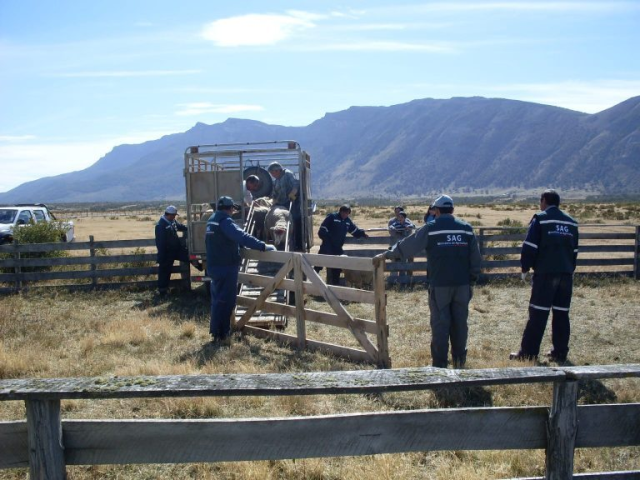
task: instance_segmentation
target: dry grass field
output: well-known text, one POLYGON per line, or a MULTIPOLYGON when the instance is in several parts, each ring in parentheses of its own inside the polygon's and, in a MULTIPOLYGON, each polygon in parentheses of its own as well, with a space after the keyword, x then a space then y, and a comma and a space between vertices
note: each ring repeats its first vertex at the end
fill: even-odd
MULTIPOLYGON (((0 378, 221 373, 254 373, 371 369, 320 353, 297 352, 254 337, 234 337, 231 349, 217 349, 208 343, 208 303, 201 286, 192 292, 159 300, 150 291, 83 293, 58 292, 7 296, 0 299, 0 378)), ((478 451, 399 454, 341 458, 211 464, 68 467, 70 479, 114 478, 119 479, 191 478, 196 479, 360 479, 367 476, 382 479, 484 479, 544 475, 544 451, 478 451)), ((265 417, 479 406, 551 405, 551 385, 541 384, 474 388, 437 395, 433 391, 376 395, 336 395, 297 397, 179 398, 84 401, 63 401, 63 418, 182 418, 265 417)), ((574 289, 570 362, 575 365, 640 363, 640 282, 625 280, 582 280, 574 289)), ((510 367, 509 351, 517 349, 526 318, 529 288, 516 281, 477 287, 471 303, 468 368, 510 367)), ((426 290, 419 287, 412 289, 393 289, 388 292, 389 345, 394 368, 430 365, 428 308, 426 290)), ((75 223, 80 242, 92 235, 98 240, 150 238, 159 212, 148 217, 83 218, 75 223)), ((576 451, 575 472, 640 469, 640 447, 609 449, 583 449, 576 451)), ((640 379, 623 379, 585 382, 580 387, 580 403, 640 402, 640 379)), ((457 209, 462 217, 490 227, 507 218, 527 223, 535 208, 470 206, 457 209)), ((391 208, 354 207, 354 221, 364 228, 385 226, 391 208)), ((0 402, 0 420, 25 419, 24 402, 0 402)), ((350 341, 343 333, 334 334, 309 325, 309 336, 338 343, 350 341)), ((593 205, 581 210, 580 221, 597 220, 600 207, 593 205)), ((27 475, 25 470, 0 470, 1 479, 23 479, 27 475)), ((346 307, 355 315, 365 318, 372 313, 364 305, 352 304, 346 307)), ((421 218, 424 212, 416 208, 407 207, 411 218, 421 218)), ((551 346, 548 331, 542 346, 544 352, 551 346)), ((639 222, 636 215, 615 223, 639 222)), ((310 308, 322 309, 316 300, 309 298, 310 308)), ((629 210, 613 207, 624 216, 629 210)))

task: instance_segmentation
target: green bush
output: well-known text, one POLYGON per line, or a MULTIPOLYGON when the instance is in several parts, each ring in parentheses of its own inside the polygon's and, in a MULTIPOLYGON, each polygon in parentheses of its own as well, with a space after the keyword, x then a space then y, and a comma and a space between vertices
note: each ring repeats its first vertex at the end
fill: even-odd
MULTIPOLYGON (((14 241, 23 244, 56 243, 60 243, 66 232, 64 228, 54 223, 33 223, 15 228, 13 234, 14 241)), ((59 258, 68 256, 68 251, 49 251, 47 252, 29 252, 21 253, 21 258, 59 258)), ((51 270, 52 266, 41 266, 39 267, 23 267, 22 271, 26 272, 47 271, 51 270)), ((9 258, 14 257, 12 253, 0 254, 0 258, 9 258)))

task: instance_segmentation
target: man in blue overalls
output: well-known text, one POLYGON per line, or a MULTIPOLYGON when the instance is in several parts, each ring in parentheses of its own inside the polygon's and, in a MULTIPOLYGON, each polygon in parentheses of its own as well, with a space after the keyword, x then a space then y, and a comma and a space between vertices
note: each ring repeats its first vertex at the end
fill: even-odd
POLYGON ((241 261, 240 246, 261 251, 276 251, 274 245, 268 245, 243 231, 231 218, 233 210, 238 210, 242 207, 234 203, 233 199, 227 196, 223 196, 218 199, 217 210, 209 219, 207 223, 205 240, 207 257, 207 273, 211 279, 211 308, 210 333, 214 340, 226 345, 230 345, 230 321, 236 305, 238 273, 241 261))
POLYGON ((552 326, 552 339, 553 349, 546 354, 551 360, 561 363, 566 361, 569 348, 570 327, 569 310, 572 296, 573 276, 577 261, 579 237, 577 221, 559 209, 560 197, 555 190, 546 190, 540 197, 540 212, 534 215, 521 251, 521 268, 523 281, 530 269, 534 270, 531 283, 532 287, 529 305, 529 318, 523 334, 520 350, 509 355, 511 360, 536 360, 539 354, 540 347, 550 312, 553 309, 552 326))

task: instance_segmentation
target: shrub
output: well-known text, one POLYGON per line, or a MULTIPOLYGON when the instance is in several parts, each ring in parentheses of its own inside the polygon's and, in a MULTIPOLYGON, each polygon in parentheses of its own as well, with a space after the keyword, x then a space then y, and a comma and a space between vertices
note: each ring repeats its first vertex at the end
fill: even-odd
MULTIPOLYGON (((16 228, 13 234, 14 241, 23 244, 56 243, 60 242, 65 233, 65 229, 58 224, 40 222, 42 223, 34 223, 16 228)), ((68 256, 68 251, 49 251, 47 252, 27 252, 21 254, 21 258, 59 258, 68 256)), ((51 266, 41 266, 39 267, 23 267, 22 271, 26 272, 45 271, 51 270, 51 266)), ((0 258, 12 258, 12 253, 0 254, 0 258)))

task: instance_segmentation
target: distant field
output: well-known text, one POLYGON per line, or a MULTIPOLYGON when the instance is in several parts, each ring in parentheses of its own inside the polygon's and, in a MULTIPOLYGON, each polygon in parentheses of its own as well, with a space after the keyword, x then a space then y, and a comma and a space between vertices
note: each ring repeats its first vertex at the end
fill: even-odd
MULTIPOLYGON (((318 353, 298 352, 253 337, 235 338, 231 350, 217 350, 208 344, 208 301, 202 288, 158 302, 152 292, 50 293, 44 296, 31 293, 0 298, 0 378, 219 373, 253 373, 346 370, 372 368, 318 353)), ((488 479, 544 475, 544 451, 479 451, 396 454, 347 458, 184 465, 68 467, 71 479, 113 478, 124 479, 156 478, 239 479, 333 479, 360 480, 364 477, 387 479, 488 479)), ((63 418, 186 418, 277 417, 375 411, 478 406, 551 405, 551 385, 484 386, 443 397, 430 392, 348 396, 177 399, 81 401, 63 401, 63 418)), ((578 365, 640 363, 640 282, 625 280, 584 280, 576 286, 572 307, 571 363, 578 365)), ((471 303, 468 368, 495 368, 514 366, 508 359, 509 351, 517 349, 526 318, 529 288, 518 280, 477 287, 471 303)), ((431 365, 427 296, 423 288, 388 290, 389 348, 395 368, 431 365)), ((159 211, 139 217, 80 218, 75 225, 80 242, 92 234, 97 240, 151 238, 159 211)), ((576 451, 575 472, 640 469, 640 447, 609 449, 583 449, 576 451)), ((580 386, 580 403, 640 402, 640 379, 589 381, 580 386)), ((508 218, 527 224, 535 207, 501 207, 467 206, 456 211, 464 218, 490 227, 508 218)), ((630 217, 610 223, 639 223, 637 206, 593 205, 575 211, 582 222, 618 215, 630 217)), ((354 220, 363 228, 386 226, 392 208, 355 207, 354 220)), ((24 419, 23 402, 0 402, 0 420, 24 419)), ((311 337, 329 341, 343 340, 320 329, 309 328, 311 337)), ((24 479, 25 470, 0 470, 1 479, 24 479)), ((367 307, 352 303, 346 307, 357 316, 367 316, 367 307)), ((406 206, 411 218, 416 220, 424 214, 418 207, 406 206)), ((543 352, 550 348, 549 331, 542 344, 543 352)), ((308 307, 321 309, 316 299, 310 298, 308 307)))

